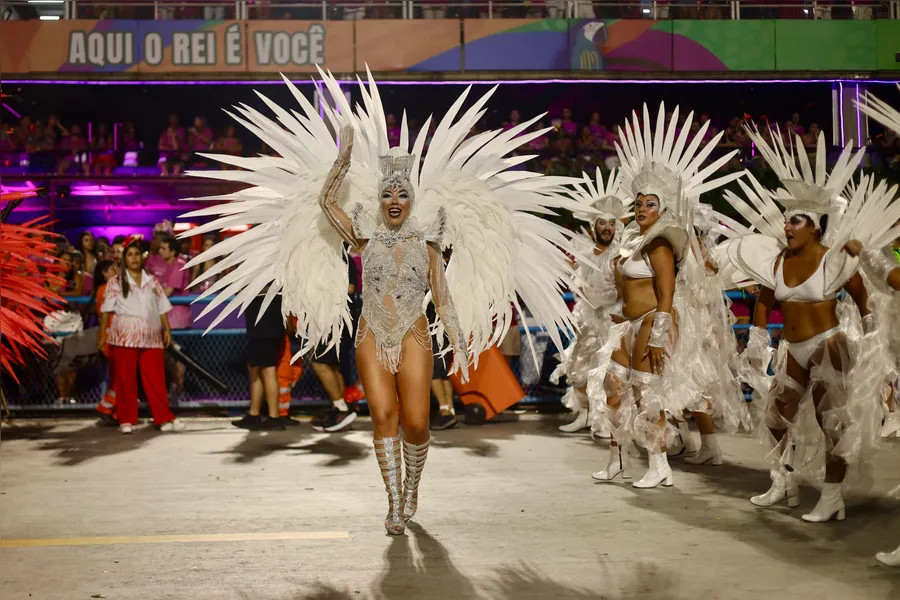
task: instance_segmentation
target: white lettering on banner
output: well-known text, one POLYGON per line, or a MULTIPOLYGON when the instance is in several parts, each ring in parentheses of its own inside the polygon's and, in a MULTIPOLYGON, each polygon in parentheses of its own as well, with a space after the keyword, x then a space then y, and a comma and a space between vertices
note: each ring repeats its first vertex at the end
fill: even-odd
POLYGON ((239 24, 233 24, 226 29, 225 40, 225 62, 229 65, 240 65, 242 61, 241 33, 239 24))
POLYGON ((254 33, 254 48, 257 64, 266 65, 274 64, 278 66, 283 66, 291 64, 298 66, 313 65, 322 65, 325 61, 325 52, 324 45, 325 31, 323 26, 319 24, 312 24, 306 32, 299 32, 289 33, 282 31, 275 32, 267 31, 258 31, 254 33))
POLYGON ((151 32, 146 35, 144 39, 144 61, 151 66, 157 66, 162 62, 163 56, 163 42, 161 34, 155 32, 151 32))
POLYGON ((200 66, 216 64, 216 52, 215 33, 211 31, 197 31, 193 32, 174 32, 172 46, 173 50, 172 57, 173 64, 177 66, 200 66))
POLYGON ((134 64, 134 37, 133 32, 94 32, 74 31, 69 34, 67 65, 91 65, 102 68, 108 65, 117 66, 134 64))

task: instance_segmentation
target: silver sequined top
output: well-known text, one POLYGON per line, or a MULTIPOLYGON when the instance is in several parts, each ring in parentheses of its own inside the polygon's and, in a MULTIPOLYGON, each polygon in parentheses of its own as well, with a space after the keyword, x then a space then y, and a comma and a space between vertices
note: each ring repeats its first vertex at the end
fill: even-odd
POLYGON ((423 302, 429 290, 429 255, 424 236, 421 232, 414 231, 405 224, 398 231, 376 229, 362 253, 363 304, 362 315, 373 332, 378 343, 386 348, 399 346, 406 333, 423 314, 423 302))

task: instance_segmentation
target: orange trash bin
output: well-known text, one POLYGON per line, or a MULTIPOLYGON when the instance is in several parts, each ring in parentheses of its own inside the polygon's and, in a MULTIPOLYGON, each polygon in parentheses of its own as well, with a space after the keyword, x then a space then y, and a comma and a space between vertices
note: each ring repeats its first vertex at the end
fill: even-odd
POLYGON ((470 367, 468 383, 463 384, 458 373, 454 373, 450 378, 456 392, 465 406, 467 424, 481 424, 525 398, 525 392, 499 349, 495 346, 480 354, 477 370, 470 367))

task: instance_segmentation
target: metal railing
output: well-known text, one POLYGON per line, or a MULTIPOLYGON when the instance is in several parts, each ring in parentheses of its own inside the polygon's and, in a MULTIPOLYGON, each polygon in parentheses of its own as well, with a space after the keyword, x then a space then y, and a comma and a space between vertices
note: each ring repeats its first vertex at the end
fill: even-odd
POLYGON ((0 1, 0 15, 5 18, 55 20, 60 19, 203 19, 207 20, 290 19, 310 20, 527 18, 693 20, 789 19, 828 20, 900 19, 900 0, 779 1, 751 0, 651 0, 630 2, 575 0, 545 0, 541 2, 495 0, 464 2, 448 2, 421 0, 321 0, 317 2, 301 2, 266 0, 62 0, 31 3, 26 0, 0 1))

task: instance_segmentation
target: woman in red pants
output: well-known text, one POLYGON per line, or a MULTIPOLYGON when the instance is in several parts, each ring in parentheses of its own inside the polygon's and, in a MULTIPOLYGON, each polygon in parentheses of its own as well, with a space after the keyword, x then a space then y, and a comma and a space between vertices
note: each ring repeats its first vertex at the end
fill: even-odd
POLYGON ((162 288, 155 278, 143 270, 143 255, 139 237, 133 236, 124 242, 124 266, 119 275, 107 282, 106 293, 101 309, 101 319, 98 346, 100 350, 109 352, 117 396, 117 415, 122 434, 130 434, 138 419, 138 407, 136 370, 140 371, 143 388, 152 412, 154 424, 162 431, 181 431, 186 427, 169 409, 166 388, 163 351, 171 342, 171 331, 167 316, 172 307, 162 288), (113 313, 116 317, 110 322, 113 313))

